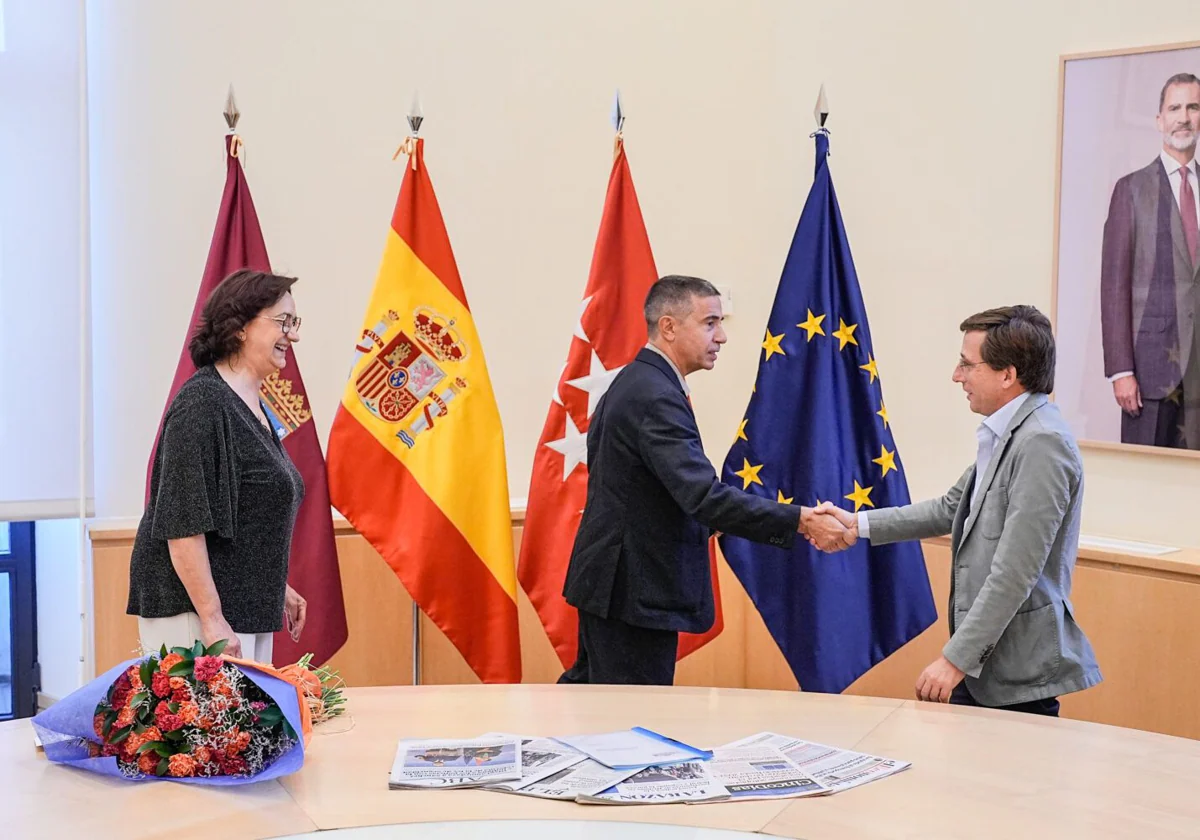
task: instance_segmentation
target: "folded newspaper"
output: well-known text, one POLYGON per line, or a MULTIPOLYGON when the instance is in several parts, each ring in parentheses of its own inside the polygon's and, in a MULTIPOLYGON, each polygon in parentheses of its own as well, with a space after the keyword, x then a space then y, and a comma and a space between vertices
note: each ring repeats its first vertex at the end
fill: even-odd
POLYGON ((600 793, 593 795, 578 794, 576 801, 581 803, 627 805, 640 804, 693 803, 718 801, 730 798, 730 792, 711 775, 708 761, 694 760, 662 766, 656 765, 644 768, 600 793))
POLYGON ((512 735, 503 733, 489 733, 480 738, 491 738, 514 739, 520 741, 521 750, 520 777, 516 780, 491 783, 484 786, 488 789, 510 792, 516 791, 561 773, 587 759, 583 754, 551 739, 512 735))
POLYGON ((758 799, 778 799, 831 794, 832 790, 793 763, 781 750, 765 742, 743 746, 728 746, 715 749, 713 759, 708 763, 711 774, 728 792, 731 801, 758 799))
MULTIPOLYGON (((516 794, 541 798, 574 801, 582 797, 593 797, 612 788, 618 783, 632 775, 637 771, 625 770, 613 770, 585 756, 580 762, 546 777, 510 791, 516 794)), ((494 786, 487 789, 508 790, 501 786, 494 786)))
POLYGON ((513 737, 493 737, 464 740, 402 740, 399 744, 389 778, 389 789, 463 788, 521 779, 522 751, 521 739, 513 737))
POLYGON ((777 748, 801 771, 814 779, 834 793, 846 790, 884 778, 909 768, 910 763, 837 748, 775 733, 763 732, 726 745, 726 749, 756 746, 767 746, 777 748))

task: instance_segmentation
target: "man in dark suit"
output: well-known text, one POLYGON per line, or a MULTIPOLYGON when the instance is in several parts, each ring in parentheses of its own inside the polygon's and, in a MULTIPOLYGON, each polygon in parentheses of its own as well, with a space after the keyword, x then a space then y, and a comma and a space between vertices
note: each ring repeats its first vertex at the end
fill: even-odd
POLYGON ((1115 398, 1122 411, 1122 443, 1200 449, 1200 355, 1194 345, 1198 337, 1194 327, 1200 289, 1200 185, 1197 181, 1196 145, 1200 129, 1200 79, 1189 73, 1172 76, 1162 88, 1156 124, 1163 137, 1161 153, 1147 166, 1123 177, 1115 185, 1103 234, 1101 277, 1101 313, 1105 374, 1112 383, 1115 398))
POLYGON ((576 663, 561 676, 559 683, 673 684, 679 632, 707 632, 715 618, 708 550, 709 536, 715 531, 788 548, 800 532, 820 547, 840 546, 845 529, 830 517, 815 517, 810 509, 757 497, 721 483, 704 452, 684 377, 700 369, 711 369, 725 340, 719 291, 704 279, 671 275, 655 282, 644 306, 649 344, 617 375, 596 408, 587 435, 588 485, 586 502, 567 571, 564 597, 579 610, 579 643, 576 663))

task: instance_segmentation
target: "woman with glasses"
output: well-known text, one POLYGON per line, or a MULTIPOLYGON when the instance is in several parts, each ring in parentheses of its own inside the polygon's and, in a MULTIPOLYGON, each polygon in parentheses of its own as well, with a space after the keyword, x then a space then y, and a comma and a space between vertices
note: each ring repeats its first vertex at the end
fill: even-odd
POLYGON ((137 616, 142 647, 148 651, 227 639, 226 654, 264 662, 272 660, 272 634, 286 626, 297 639, 306 619, 306 601, 287 584, 288 561, 293 528, 304 493, 303 481, 275 432, 259 395, 265 378, 286 365, 288 348, 299 339, 299 323, 290 289, 296 279, 243 269, 223 280, 207 300, 188 349, 197 371, 180 389, 166 411, 152 468, 150 495, 136 535, 131 559, 128 613, 137 616))

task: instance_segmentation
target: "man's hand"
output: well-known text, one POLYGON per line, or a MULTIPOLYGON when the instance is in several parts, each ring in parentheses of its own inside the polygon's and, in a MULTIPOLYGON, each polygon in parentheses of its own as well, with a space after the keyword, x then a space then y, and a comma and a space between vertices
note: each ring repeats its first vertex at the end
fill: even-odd
POLYGON ((857 538, 856 529, 852 535, 837 517, 817 509, 802 507, 798 531, 815 547, 822 551, 831 552, 843 550, 853 545, 857 538))
POLYGON ((1138 382, 1135 375, 1128 375, 1115 380, 1112 384, 1115 399, 1123 411, 1135 417, 1139 415, 1143 405, 1138 382))
POLYGON ((964 679, 965 674, 943 656, 941 656, 922 672, 916 683, 916 699, 934 702, 949 702, 951 691, 964 679))
POLYGON ((814 510, 816 514, 835 518, 844 529, 843 542, 836 550, 841 550, 851 547, 856 543, 859 536, 858 527, 858 516, 835 505, 831 502, 823 502, 814 510))

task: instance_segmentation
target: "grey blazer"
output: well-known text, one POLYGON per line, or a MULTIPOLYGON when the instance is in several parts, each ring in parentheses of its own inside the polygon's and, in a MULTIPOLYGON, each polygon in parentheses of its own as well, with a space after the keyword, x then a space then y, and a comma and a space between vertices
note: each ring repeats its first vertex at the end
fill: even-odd
POLYGON ((998 443, 979 488, 981 504, 971 505, 976 470, 973 465, 943 497, 901 507, 867 512, 870 541, 877 544, 952 535, 952 567, 949 616, 951 638, 943 650, 944 657, 966 674, 966 686, 977 701, 988 706, 1010 705, 1078 691, 1099 683, 1102 678, 1090 643, 1075 620, 1070 594, 1078 543, 1083 487, 1082 461, 1074 438, 1058 409, 1044 394, 1032 394, 1022 405, 998 443))

